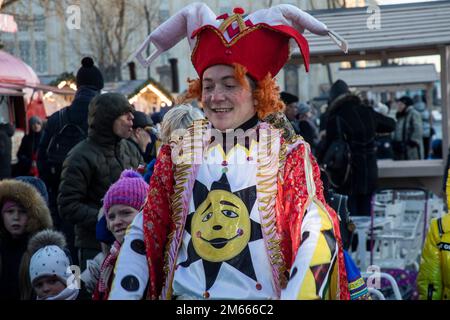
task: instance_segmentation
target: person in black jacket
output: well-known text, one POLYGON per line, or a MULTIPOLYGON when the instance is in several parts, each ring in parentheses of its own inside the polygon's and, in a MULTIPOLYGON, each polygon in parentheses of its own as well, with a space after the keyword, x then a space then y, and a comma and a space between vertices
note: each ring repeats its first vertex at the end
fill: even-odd
POLYGON ((104 93, 94 98, 89 105, 89 122, 88 138, 76 145, 69 153, 64 161, 57 202, 59 211, 62 218, 75 225, 75 246, 79 249, 78 253, 81 270, 84 271, 87 265, 87 260, 93 259, 100 251, 100 244, 96 238, 96 228, 98 212, 102 206, 102 200, 110 185, 118 179, 122 171, 129 168, 137 169, 143 162, 141 154, 127 139, 131 136, 133 123, 133 107, 124 95, 117 93, 104 93))
POLYGON ((332 86, 330 90, 328 109, 327 108, 328 118, 326 128, 325 150, 331 145, 334 139, 338 136, 337 127, 337 121, 340 121, 342 132, 350 147, 351 159, 351 169, 350 176, 344 184, 339 186, 336 190, 339 194, 349 195, 348 203, 349 209, 352 215, 370 215, 370 209, 371 197, 377 186, 378 172, 376 153, 375 139, 376 133, 383 133, 395 130, 395 120, 374 111, 373 108, 363 105, 362 100, 356 95, 351 93, 346 83, 341 80, 337 80, 332 86))
POLYGON ((37 176, 38 172, 32 162, 37 160, 37 152, 41 137, 43 123, 41 118, 37 116, 32 116, 29 120, 29 126, 30 130, 29 134, 25 135, 22 140, 17 155, 19 161, 17 165, 15 175, 18 176, 37 176))
POLYGON ((11 138, 14 134, 15 130, 11 124, 7 123, 2 123, 0 126, 0 180, 2 179, 11 177, 12 142, 11 138))
POLYGON ((76 77, 77 90, 73 101, 71 105, 52 114, 48 119, 47 124, 44 129, 42 135, 38 150, 38 156, 37 161, 40 177, 46 184, 49 194, 49 205, 56 228, 63 231, 66 237, 69 249, 72 253, 72 258, 75 263, 77 262, 77 256, 74 244, 74 235, 73 226, 60 218, 57 205, 57 198, 61 175, 60 170, 56 170, 50 166, 48 159, 49 155, 47 151, 52 138, 56 136, 67 122, 75 124, 85 132, 85 137, 87 137, 88 129, 88 110, 89 104, 93 98, 99 94, 104 86, 103 76, 90 57, 84 57, 81 62, 82 65, 78 71, 76 77), (64 111, 66 114, 65 118, 62 116, 64 111))

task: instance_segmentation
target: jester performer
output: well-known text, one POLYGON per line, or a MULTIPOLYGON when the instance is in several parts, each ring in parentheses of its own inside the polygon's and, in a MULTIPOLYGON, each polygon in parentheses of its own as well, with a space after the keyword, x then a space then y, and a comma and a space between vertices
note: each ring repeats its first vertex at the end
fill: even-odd
POLYGON ((109 299, 350 299, 337 214, 325 203, 319 169, 307 143, 289 129, 281 111, 284 107, 274 77, 289 59, 291 38, 300 49, 306 70, 309 66, 309 49, 307 40, 300 34, 306 29, 318 35, 328 35, 345 50, 346 42, 316 19, 292 5, 280 5, 245 15, 241 8, 235 8, 232 15, 225 14, 218 17, 204 3, 194 3, 184 8, 153 31, 137 53, 138 60, 146 65, 187 36, 192 50, 191 59, 199 79, 190 81, 187 97, 200 100, 207 120, 196 121, 182 134, 173 134, 169 145, 164 145, 159 153, 145 206, 129 228, 116 265, 116 273, 109 299), (146 60, 142 55, 148 43, 153 43, 158 50, 146 60))

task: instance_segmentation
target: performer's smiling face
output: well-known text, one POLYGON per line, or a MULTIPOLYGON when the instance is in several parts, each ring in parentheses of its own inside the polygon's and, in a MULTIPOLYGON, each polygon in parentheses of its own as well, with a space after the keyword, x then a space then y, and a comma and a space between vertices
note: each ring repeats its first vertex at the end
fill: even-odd
POLYGON ((193 245, 198 255, 205 260, 212 262, 226 261, 238 255, 246 246, 250 238, 250 233, 251 229, 250 224, 249 213, 245 205, 239 197, 229 192, 222 190, 214 190, 209 193, 207 199, 199 206, 194 215, 191 228, 193 245))
POLYGON ((207 117, 216 129, 220 130, 233 129, 238 127, 253 117, 256 111, 250 85, 243 87, 235 77, 234 71, 234 67, 226 65, 216 65, 209 68, 204 72, 202 82, 202 102, 204 106, 204 110, 207 117))

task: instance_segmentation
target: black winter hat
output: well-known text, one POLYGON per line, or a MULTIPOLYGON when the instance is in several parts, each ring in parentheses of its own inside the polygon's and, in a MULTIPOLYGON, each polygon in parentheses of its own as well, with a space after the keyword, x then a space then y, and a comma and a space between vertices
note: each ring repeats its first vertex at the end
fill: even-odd
POLYGON ((154 125, 152 119, 148 115, 143 112, 138 111, 134 111, 136 112, 133 112, 134 119, 133 120, 133 128, 141 128, 145 129, 146 127, 154 125))
POLYGON ((82 65, 78 71, 76 77, 76 83, 78 88, 82 86, 90 86, 96 88, 99 92, 104 86, 104 82, 103 77, 99 69, 94 65, 94 61, 89 57, 84 57, 81 61, 82 65))
POLYGON ((44 199, 47 205, 48 205, 49 201, 49 198, 47 189, 45 184, 41 179, 31 176, 18 176, 14 179, 17 180, 22 181, 31 185, 37 189, 44 199))
POLYGON ((299 100, 298 96, 297 96, 284 91, 280 93, 280 97, 282 101, 283 101, 285 105, 289 105, 287 104, 298 102, 299 100))
POLYGON ((98 95, 90 102, 88 119, 89 131, 88 135, 96 134, 102 136, 108 140, 116 140, 113 131, 113 125, 115 120, 122 115, 129 112, 133 113, 134 109, 125 96, 119 93, 111 92, 98 95))
POLYGON ((403 103, 407 106, 410 106, 414 104, 413 100, 409 97, 407 96, 403 96, 400 98, 396 100, 399 101, 403 103))
POLYGON ((330 104, 338 97, 343 94, 351 92, 350 91, 348 86, 345 81, 338 79, 331 87, 329 93, 328 104, 330 104))

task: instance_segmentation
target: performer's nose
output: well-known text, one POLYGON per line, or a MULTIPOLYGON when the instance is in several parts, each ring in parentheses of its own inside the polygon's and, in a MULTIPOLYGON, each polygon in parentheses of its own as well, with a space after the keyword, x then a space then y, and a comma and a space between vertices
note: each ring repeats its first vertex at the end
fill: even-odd
POLYGON ((214 225, 216 226, 213 226, 213 229, 217 231, 222 229, 222 226, 218 225, 214 225))

